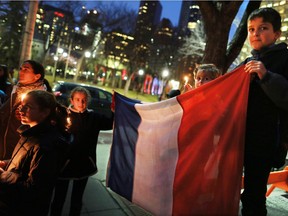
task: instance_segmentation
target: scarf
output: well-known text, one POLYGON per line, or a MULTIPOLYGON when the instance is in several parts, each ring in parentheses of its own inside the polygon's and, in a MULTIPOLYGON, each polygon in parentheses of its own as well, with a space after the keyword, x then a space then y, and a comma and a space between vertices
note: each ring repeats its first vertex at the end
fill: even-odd
POLYGON ((12 92, 12 94, 15 93, 16 97, 14 105, 19 106, 17 105, 21 102, 22 96, 33 90, 46 90, 44 85, 43 80, 39 80, 35 82, 30 84, 25 84, 25 85, 18 82, 15 86, 12 92))

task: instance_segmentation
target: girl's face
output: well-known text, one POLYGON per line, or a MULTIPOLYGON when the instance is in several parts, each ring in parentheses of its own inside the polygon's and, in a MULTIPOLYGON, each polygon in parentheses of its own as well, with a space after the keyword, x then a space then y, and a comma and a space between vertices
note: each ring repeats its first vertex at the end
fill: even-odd
POLYGON ((195 77, 195 88, 199 88, 198 87, 203 85, 204 84, 209 82, 213 80, 213 78, 210 73, 211 72, 206 72, 202 70, 198 70, 200 71, 197 71, 197 73, 195 77))
POLYGON ((73 106, 73 108, 80 112, 82 112, 86 110, 87 108, 88 100, 86 94, 85 94, 81 92, 75 92, 71 99, 70 100, 70 101, 73 106))
POLYGON ((26 94, 26 96, 22 101, 21 105, 19 107, 19 111, 21 119, 21 123, 25 125, 30 125, 28 126, 32 127, 38 124, 47 118, 50 113, 50 110, 46 108, 47 109, 40 109, 39 105, 32 99, 34 98, 26 94))
POLYGON ((35 74, 34 71, 32 67, 29 63, 23 63, 20 68, 19 73, 19 83, 24 84, 30 84, 35 82, 40 79, 41 75, 42 74, 35 74))
POLYGON ((281 33, 280 31, 274 31, 273 28, 272 24, 267 22, 263 22, 263 18, 259 17, 257 17, 252 20, 248 20, 248 39, 251 46, 254 50, 259 50, 263 48, 263 47, 267 47, 275 43, 278 38, 280 37, 281 33))

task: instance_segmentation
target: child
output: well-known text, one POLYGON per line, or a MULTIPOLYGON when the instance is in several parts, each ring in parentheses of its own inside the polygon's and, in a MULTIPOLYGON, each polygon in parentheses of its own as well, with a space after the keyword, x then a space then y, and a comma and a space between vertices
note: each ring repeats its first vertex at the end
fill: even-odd
POLYGON ((49 204, 51 200, 52 194, 61 166, 63 166, 63 159, 68 145, 63 135, 65 134, 65 126, 62 119, 67 119, 65 115, 58 116, 59 107, 53 94, 47 92, 42 90, 35 90, 29 92, 23 100, 19 108, 19 112, 22 125, 17 131, 21 134, 21 138, 15 148, 10 160, 0 161, 0 215, 31 215, 36 216, 48 214, 49 204))
MULTIPOLYGON (((267 188, 267 182, 271 169, 274 165, 274 159, 277 146, 284 142, 287 142, 287 129, 282 125, 286 125, 285 118, 287 119, 288 101, 287 94, 288 96, 288 56, 287 43, 274 44, 281 35, 281 17, 279 13, 271 8, 260 8, 250 14, 247 25, 248 31, 248 39, 251 47, 253 48, 252 53, 253 57, 245 60, 245 71, 251 75, 251 79, 248 102, 245 145, 244 162, 244 190, 241 196, 242 206, 242 215, 266 215, 267 213, 265 196, 267 188)), ((281 163, 277 165, 281 167, 281 163)))
POLYGON ((74 137, 68 159, 60 175, 60 179, 59 179, 55 189, 55 194, 51 208, 51 215, 61 215, 61 214, 68 188, 69 180, 73 180, 73 184, 70 207, 70 215, 80 215, 82 206, 82 198, 89 177, 97 172, 96 159, 96 148, 98 137, 100 130, 108 130, 112 129, 113 123, 113 116, 109 118, 96 113, 87 109, 88 104, 90 97, 89 91, 82 87, 77 87, 72 90, 70 100, 71 104, 69 117, 71 122, 70 131, 74 137))
MULTIPOLYGON (((215 79, 220 76, 220 72, 218 68, 213 64, 204 64, 197 66, 194 71, 195 88, 197 88, 215 79)), ((186 92, 194 88, 189 84, 185 84, 187 85, 184 85, 184 92, 186 92)))
POLYGON ((18 141, 20 137, 19 133, 17 132, 17 128, 21 125, 18 112, 18 106, 20 105, 22 96, 32 90, 45 90, 44 86, 43 81, 45 75, 45 71, 43 65, 35 61, 31 60, 27 60, 22 63, 20 68, 19 75, 19 80, 17 84, 13 86, 12 92, 7 94, 8 99, 2 105, 0 108, 0 120, 2 123, 0 130, 0 159, 7 159, 11 158, 12 152, 18 141))

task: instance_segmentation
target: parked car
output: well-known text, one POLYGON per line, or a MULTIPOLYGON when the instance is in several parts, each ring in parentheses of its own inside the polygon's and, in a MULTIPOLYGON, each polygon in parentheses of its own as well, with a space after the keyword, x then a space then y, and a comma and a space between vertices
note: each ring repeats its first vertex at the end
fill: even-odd
POLYGON ((88 109, 93 109, 95 112, 109 116, 111 115, 111 110, 110 106, 112 101, 112 94, 109 92, 105 90, 101 89, 97 87, 84 84, 75 83, 69 82, 59 81, 54 85, 52 90, 58 102, 68 107, 70 103, 69 99, 71 90, 75 88, 76 87, 81 86, 85 88, 90 92, 91 96, 91 100, 88 106, 88 109))

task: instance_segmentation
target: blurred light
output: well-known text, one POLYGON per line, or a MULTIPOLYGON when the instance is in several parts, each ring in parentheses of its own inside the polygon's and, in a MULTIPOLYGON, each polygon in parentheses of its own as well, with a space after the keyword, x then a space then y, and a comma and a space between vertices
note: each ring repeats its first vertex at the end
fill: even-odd
POLYGON ((138 72, 138 73, 141 77, 144 73, 144 70, 142 69, 141 68, 138 72))
POLYGON ((91 52, 87 51, 85 53, 85 57, 88 58, 92 57, 91 56, 91 52))
POLYGON ((169 75, 169 71, 166 69, 164 69, 162 73, 162 77, 164 78, 168 76, 169 75))

